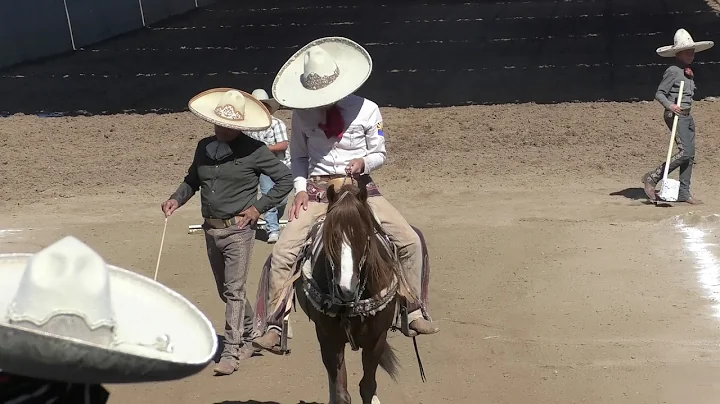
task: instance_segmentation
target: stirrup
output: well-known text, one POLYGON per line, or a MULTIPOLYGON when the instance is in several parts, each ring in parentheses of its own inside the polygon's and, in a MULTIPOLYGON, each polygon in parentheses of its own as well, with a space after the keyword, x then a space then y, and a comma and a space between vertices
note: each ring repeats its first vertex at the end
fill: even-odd
POLYGON ((292 352, 288 347, 288 339, 289 319, 289 315, 284 317, 283 321, 281 334, 280 347, 279 351, 281 355, 288 355, 292 352))
MULTIPOLYGON (((408 337, 414 337, 418 335, 416 331, 409 329, 408 312, 406 303, 403 298, 398 304, 400 309, 398 314, 400 325, 399 329, 404 336, 408 337)), ((396 324, 394 328, 398 330, 397 323, 397 319, 396 324)))

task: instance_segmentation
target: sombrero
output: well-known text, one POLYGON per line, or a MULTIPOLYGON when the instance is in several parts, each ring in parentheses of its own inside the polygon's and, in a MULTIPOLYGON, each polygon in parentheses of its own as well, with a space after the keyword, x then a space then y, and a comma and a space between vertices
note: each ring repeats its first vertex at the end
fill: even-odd
POLYGON ((269 113, 272 115, 279 109, 280 105, 274 98, 270 98, 267 93, 264 89, 255 89, 251 95, 259 101, 260 101, 268 107, 269 107, 269 113))
POLYGON ((689 33, 689 32, 682 28, 677 30, 674 36, 674 44, 660 47, 656 49, 657 54, 663 57, 673 57, 679 52, 690 49, 694 49, 696 53, 711 49, 714 45, 714 41, 705 41, 695 42, 689 33))
POLYGON ((272 91, 274 98, 283 106, 293 109, 310 109, 330 105, 346 97, 356 91, 369 77, 372 70, 372 60, 369 54, 362 46, 346 38, 340 37, 326 37, 311 42, 300 49, 287 61, 279 71, 273 82, 272 91))
POLYGON ((107 264, 95 251, 74 237, 66 237, 35 254, 0 254, 0 369, 11 374, 64 382, 93 384, 110 383, 132 383, 180 379, 201 371, 212 359, 217 347, 216 335, 208 319, 192 304, 176 292, 154 281, 130 271, 107 264))
POLYGON ((262 103, 249 94, 242 91, 230 88, 215 88, 203 92, 193 97, 188 104, 190 111, 202 119, 216 125, 232 129, 254 131, 266 129, 270 126, 271 122, 270 114, 262 103))

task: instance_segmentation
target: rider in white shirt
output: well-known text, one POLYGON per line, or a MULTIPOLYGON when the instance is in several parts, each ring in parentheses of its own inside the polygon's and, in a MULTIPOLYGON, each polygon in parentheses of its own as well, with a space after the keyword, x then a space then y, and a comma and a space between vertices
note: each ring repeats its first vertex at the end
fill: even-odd
MULTIPOLYGON (((406 279, 415 297, 424 295, 422 288, 423 254, 419 236, 403 217, 381 194, 368 174, 382 166, 386 158, 385 142, 380 109, 373 101, 352 94, 369 76, 371 68, 370 57, 362 47, 348 39, 333 37, 314 41, 297 52, 280 71, 273 86, 273 94, 278 102, 293 109, 291 121, 291 167, 296 195, 290 214, 290 220, 273 249, 269 283, 270 307, 276 310, 267 317, 268 328, 264 335, 252 341, 255 347, 279 353, 280 326, 285 309, 277 305, 283 294, 283 287, 289 277, 312 224, 327 211, 326 191, 329 180, 352 175, 368 190, 368 202, 380 223, 398 249, 398 256, 406 279), (322 46, 329 42, 331 46, 322 46)), ((419 334, 432 334, 439 331, 427 314, 422 300, 419 308, 408 314, 409 328, 419 334)))

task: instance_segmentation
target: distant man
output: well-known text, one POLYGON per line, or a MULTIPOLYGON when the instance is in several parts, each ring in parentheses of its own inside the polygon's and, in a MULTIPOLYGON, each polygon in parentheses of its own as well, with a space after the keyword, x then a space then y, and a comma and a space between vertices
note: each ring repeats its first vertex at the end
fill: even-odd
MULTIPOLYGON (((666 69, 662 80, 657 89, 655 99, 664 106, 664 120, 668 128, 672 129, 674 117, 678 116, 676 139, 678 151, 672 158, 668 170, 669 174, 676 169, 680 169, 679 177, 680 185, 678 196, 678 202, 685 202, 689 204, 701 204, 702 202, 692 196, 690 190, 692 171, 695 161, 695 123, 691 113, 691 108, 696 87, 694 79, 694 74, 690 66, 694 59, 695 53, 709 49, 715 44, 710 41, 695 42, 687 31, 679 28, 674 35, 674 44, 658 48, 656 52, 663 57, 674 57, 675 61, 666 69), (683 94, 679 94, 680 82, 684 82, 683 94)), ((652 202, 657 199, 655 188, 658 182, 662 179, 666 165, 665 161, 652 171, 645 174, 642 178, 646 195, 652 202)))
MULTIPOLYGON (((279 108, 279 104, 276 100, 269 98, 267 93, 262 89, 257 89, 253 91, 252 96, 262 102, 270 112, 272 122, 270 127, 262 131, 258 131, 254 132, 246 131, 245 134, 265 143, 273 154, 287 166, 290 167, 290 157, 289 153, 287 129, 285 123, 281 120, 273 115, 279 108)), ((287 197, 276 207, 274 207, 264 213, 263 217, 266 223, 265 228, 268 235, 267 242, 273 244, 277 242, 279 238, 279 220, 283 215, 288 201, 287 197)), ((271 178, 261 173, 259 183, 260 191, 263 195, 267 194, 274 184, 271 178)))

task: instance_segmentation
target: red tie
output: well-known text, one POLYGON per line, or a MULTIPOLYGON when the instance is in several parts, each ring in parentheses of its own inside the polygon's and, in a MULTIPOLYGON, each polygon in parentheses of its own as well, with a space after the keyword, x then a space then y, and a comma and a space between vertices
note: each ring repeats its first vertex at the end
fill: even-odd
POLYGON ((330 108, 326 110, 326 124, 319 123, 318 127, 323 130, 328 139, 335 137, 339 140, 341 139, 345 129, 345 125, 340 109, 335 105, 330 108))

